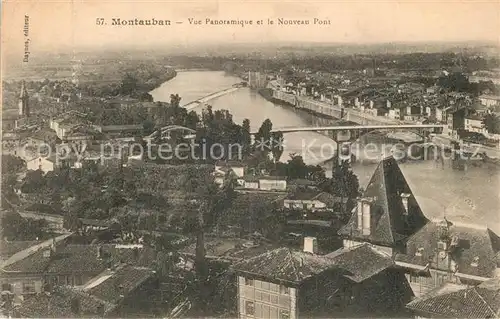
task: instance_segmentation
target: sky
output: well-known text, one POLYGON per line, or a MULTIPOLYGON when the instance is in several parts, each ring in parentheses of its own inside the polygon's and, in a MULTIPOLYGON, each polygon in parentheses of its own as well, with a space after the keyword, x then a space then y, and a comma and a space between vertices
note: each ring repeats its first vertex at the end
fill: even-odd
POLYGON ((98 48, 113 47, 165 47, 178 45, 185 46, 210 44, 291 42, 368 43, 446 41, 490 41, 499 43, 500 17, 500 1, 445 0, 433 1, 384 0, 346 1, 230 1, 199 0, 195 1, 122 1, 67 0, 39 1, 6 0, 2 5, 2 52, 9 54, 14 52, 22 56, 26 39, 30 39, 28 47, 32 55, 39 51, 53 51, 86 47, 98 48), (263 20, 264 25, 244 26, 196 26, 188 24, 188 18, 201 19, 224 19, 263 20), (172 20, 173 26, 111 26, 111 18, 172 20), (267 25, 267 19, 329 19, 331 25, 313 25, 297 26, 267 25), (29 36, 23 35, 25 15, 29 16, 29 36), (102 18, 108 25, 97 25, 96 18, 102 18), (184 22, 178 25, 175 21, 184 22))

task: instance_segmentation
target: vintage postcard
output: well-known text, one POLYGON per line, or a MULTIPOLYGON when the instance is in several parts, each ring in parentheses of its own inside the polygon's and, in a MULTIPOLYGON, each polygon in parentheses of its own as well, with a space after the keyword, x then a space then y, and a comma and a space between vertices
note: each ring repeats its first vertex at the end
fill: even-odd
POLYGON ((0 315, 7 318, 348 318, 500 318, 500 5, 497 0, 265 1, 211 1, 67 0, 49 1, 7 0, 2 3, 1 50, 1 164, 0 315))

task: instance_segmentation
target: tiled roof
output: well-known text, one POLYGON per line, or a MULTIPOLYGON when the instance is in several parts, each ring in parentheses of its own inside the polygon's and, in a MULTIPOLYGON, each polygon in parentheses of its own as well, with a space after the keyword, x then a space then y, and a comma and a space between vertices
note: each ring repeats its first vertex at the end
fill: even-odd
POLYGON ((87 272, 93 273, 100 272, 110 264, 126 263, 134 263, 135 265, 148 266, 154 259, 155 254, 152 249, 145 247, 138 250, 127 248, 118 248, 114 245, 106 244, 108 245, 101 245, 103 252, 109 257, 97 258, 97 252, 99 245, 58 245, 56 252, 52 257, 43 257, 44 248, 35 252, 31 255, 6 266, 2 268, 8 272, 39 273, 64 273, 87 272))
POLYGON ((414 300, 407 305, 407 308, 418 313, 431 314, 434 316, 438 316, 460 318, 498 318, 500 314, 500 279, 496 278, 485 282, 478 286, 471 288, 464 288, 463 286, 453 287, 443 286, 433 291, 421 298, 414 300))
POLYGON ((43 293, 28 299, 16 310, 17 315, 24 317, 41 318, 69 318, 92 317, 100 317, 104 314, 113 310, 123 301, 125 297, 137 288, 152 276, 155 272, 148 268, 129 266, 124 266, 111 273, 101 281, 97 277, 97 284, 82 290, 76 288, 66 287, 55 287, 54 291, 49 294, 43 293), (76 313, 72 307, 72 303, 78 299, 80 312, 76 313))
POLYGON ((67 318, 100 317, 99 309, 105 311, 113 307, 113 305, 109 305, 104 302, 85 293, 69 287, 57 287, 50 294, 44 293, 36 295, 24 301, 15 311, 17 317, 34 318, 67 318), (78 299, 80 311, 76 313, 72 308, 72 303, 78 299))
POLYGON ((241 262, 234 266, 235 271, 259 275, 272 279, 298 283, 308 278, 316 275, 335 266, 331 259, 321 256, 315 255, 301 251, 288 248, 278 248, 241 262))
POLYGON ((316 191, 309 190, 300 189, 296 191, 288 194, 286 198, 288 200, 312 200, 316 198, 319 193, 320 192, 316 191))
POLYGON ((316 255, 299 250, 295 250, 287 248, 278 248, 241 262, 235 265, 234 269, 240 272, 254 274, 277 280, 281 280, 298 283, 308 278, 316 275, 328 270, 336 270, 341 275, 355 282, 361 282, 369 278, 394 265, 391 257, 376 251, 367 244, 363 244, 350 249, 340 249, 327 255, 316 255))
MULTIPOLYGON (((451 222, 449 229, 449 238, 456 236, 458 239, 457 250, 452 254, 452 258, 457 264, 459 273, 470 275, 492 278, 500 260, 499 256, 500 248, 500 238, 488 228, 483 228, 471 225, 455 223, 451 222), (478 257, 477 266, 470 266, 476 257, 478 257)), ((419 231, 408 239, 407 243, 406 254, 396 254, 396 260, 402 262, 424 266, 430 263, 431 268, 438 268, 440 265, 436 250, 437 250, 439 231, 439 224, 436 222, 430 222, 419 231), (422 249, 421 256, 416 256, 416 251, 422 249)))
POLYGON ((126 266, 119 269, 108 278, 101 283, 89 289, 85 289, 85 292, 99 299, 112 304, 116 304, 125 296, 138 287, 147 280, 153 276, 154 272, 149 268, 141 267, 126 266))
POLYGON ((354 208, 350 221, 338 232, 341 236, 372 242, 378 244, 391 246, 398 242, 402 241, 416 232, 425 225, 428 221, 422 212, 414 196, 410 196, 408 203, 408 215, 403 219, 405 209, 401 197, 401 193, 413 194, 405 179, 395 159, 391 156, 384 159, 379 163, 372 176, 370 181, 367 186, 363 196, 374 199, 371 208, 371 230, 370 235, 366 236, 361 233, 357 228, 357 212, 354 208))
POLYGON ((33 258, 38 259, 35 256, 43 250, 49 248, 54 242, 58 243, 63 241, 72 234, 65 234, 48 240, 44 241, 33 246, 30 246, 23 250, 16 252, 0 265, 0 267, 4 270, 12 269, 14 271, 18 271, 18 264, 24 264, 25 260, 33 258))
POLYGON ((368 244, 364 244, 351 248, 340 249, 325 256, 332 259, 337 267, 344 269, 347 273, 344 276, 358 283, 363 281, 369 278, 394 265, 394 263, 391 257, 379 252, 372 248, 368 244))
POLYGON ((9 258, 16 253, 17 253, 35 245, 41 243, 41 241, 1 241, 0 244, 0 257, 3 261, 9 258))

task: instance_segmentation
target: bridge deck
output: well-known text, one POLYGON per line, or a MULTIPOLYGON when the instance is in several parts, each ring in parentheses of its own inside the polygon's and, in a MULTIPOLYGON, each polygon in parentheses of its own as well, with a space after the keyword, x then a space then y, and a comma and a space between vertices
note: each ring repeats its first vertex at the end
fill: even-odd
MULTIPOLYGON (((290 132, 319 131, 335 131, 354 130, 387 129, 400 129, 439 128, 444 128, 446 125, 426 124, 402 124, 400 125, 359 125, 337 126, 329 126, 307 127, 289 127, 275 128, 270 131, 273 132, 281 132, 285 133, 290 132)), ((250 134, 255 134, 258 132, 254 131, 250 134)))

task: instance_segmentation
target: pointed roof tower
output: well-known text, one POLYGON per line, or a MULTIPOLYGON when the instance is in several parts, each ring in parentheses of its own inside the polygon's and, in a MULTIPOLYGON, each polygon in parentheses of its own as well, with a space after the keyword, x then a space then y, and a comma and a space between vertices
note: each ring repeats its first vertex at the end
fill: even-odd
POLYGON ((370 209, 368 210, 369 218, 361 217, 366 212, 363 207, 363 212, 357 211, 363 205, 359 205, 353 211, 352 217, 349 221, 339 232, 342 237, 358 241, 369 242, 379 245, 393 247, 398 243, 404 241, 424 226, 429 221, 422 212, 395 159, 391 156, 385 158, 379 163, 372 176, 360 201, 367 200, 370 202, 370 209), (359 227, 358 223, 366 221, 370 224, 359 227), (369 228, 369 232, 364 232, 362 228, 369 228))

